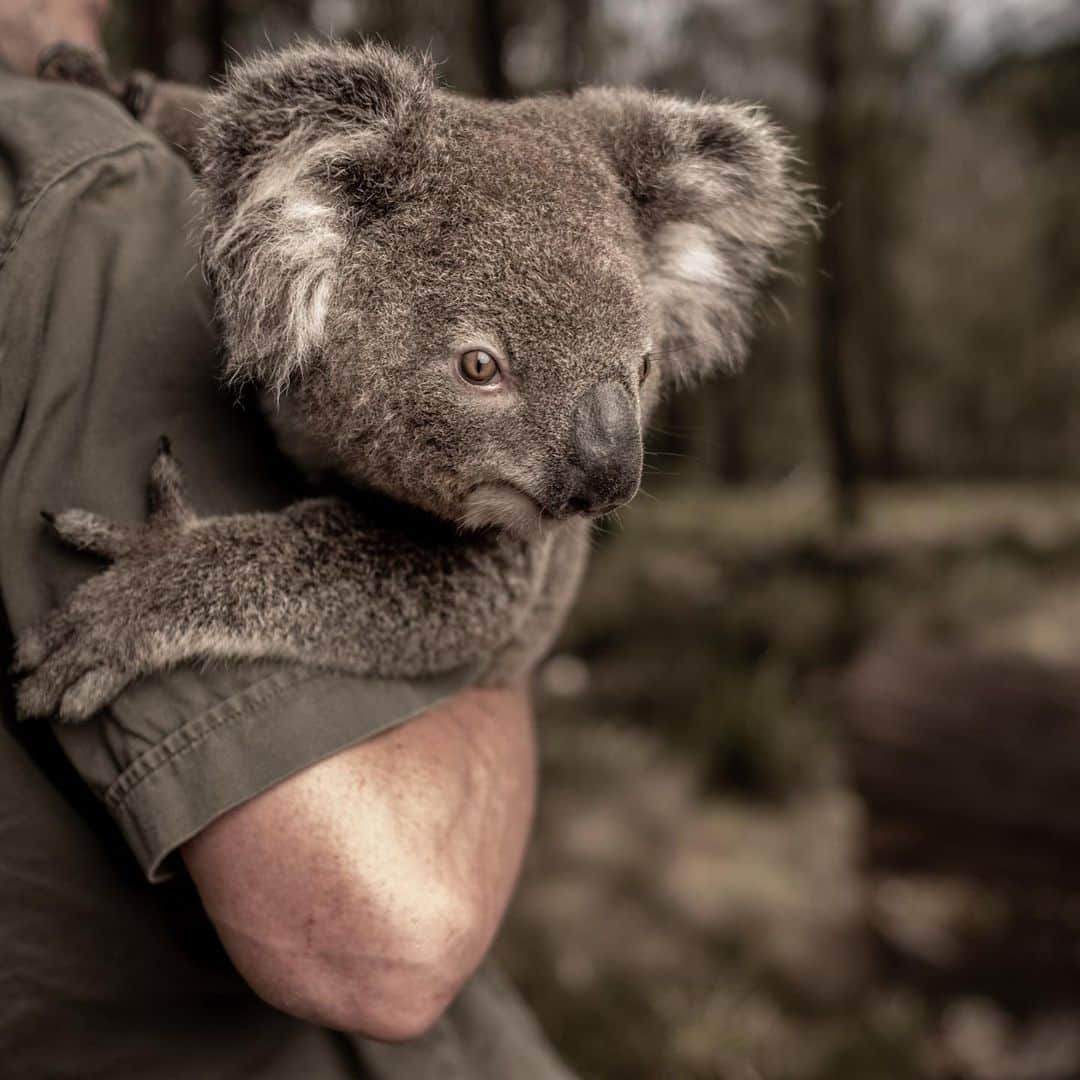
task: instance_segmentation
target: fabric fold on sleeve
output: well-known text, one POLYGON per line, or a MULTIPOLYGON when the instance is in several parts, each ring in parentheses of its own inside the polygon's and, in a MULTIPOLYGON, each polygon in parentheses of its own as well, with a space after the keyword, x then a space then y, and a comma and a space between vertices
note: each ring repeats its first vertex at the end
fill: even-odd
MULTIPOLYGON (((150 881, 163 881, 175 871, 174 852, 222 814, 319 761, 420 714, 460 689, 469 679, 465 673, 409 682, 353 678, 332 672, 300 668, 245 665, 243 670, 220 671, 216 681, 250 682, 149 741, 149 729, 160 727, 160 714, 142 712, 140 697, 157 694, 158 686, 135 687, 120 706, 93 724, 73 730, 67 749, 85 777, 100 794, 150 881)), ((207 674, 184 673, 170 675, 172 697, 203 698, 207 687, 207 674)))

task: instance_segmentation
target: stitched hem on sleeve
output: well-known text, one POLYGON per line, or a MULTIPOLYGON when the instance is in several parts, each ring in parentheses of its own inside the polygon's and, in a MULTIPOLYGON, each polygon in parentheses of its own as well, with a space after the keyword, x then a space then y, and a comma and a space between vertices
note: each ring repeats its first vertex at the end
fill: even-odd
POLYGON ((326 671, 299 668, 277 672, 200 714, 134 760, 105 791, 105 802, 151 883, 163 881, 176 871, 169 856, 219 816, 312 764, 423 712, 468 684, 473 673, 463 671, 435 678, 402 682, 352 677, 326 671))

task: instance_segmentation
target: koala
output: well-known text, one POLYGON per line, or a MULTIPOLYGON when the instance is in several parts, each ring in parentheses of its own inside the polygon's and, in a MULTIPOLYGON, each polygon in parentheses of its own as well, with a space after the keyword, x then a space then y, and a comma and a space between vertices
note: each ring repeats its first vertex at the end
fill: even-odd
POLYGON ((199 518, 184 496, 182 475, 165 441, 150 471, 150 516, 145 524, 122 524, 79 509, 48 517, 64 542, 110 563, 17 644, 18 699, 23 713, 81 721, 105 706, 137 677, 185 662, 272 658, 384 677, 417 677, 472 665, 478 682, 498 685, 526 673, 552 644, 576 592, 587 555, 590 521, 631 500, 641 483, 643 427, 665 388, 739 366, 747 346, 756 295, 804 215, 786 141, 758 108, 691 102, 640 90, 599 88, 503 103, 471 99, 440 87, 431 64, 380 45, 303 45, 240 64, 198 110, 197 131, 174 137, 192 150, 202 197, 202 263, 217 304, 228 379, 255 383, 285 453, 314 475, 333 478, 338 494, 307 499, 278 512, 199 518))

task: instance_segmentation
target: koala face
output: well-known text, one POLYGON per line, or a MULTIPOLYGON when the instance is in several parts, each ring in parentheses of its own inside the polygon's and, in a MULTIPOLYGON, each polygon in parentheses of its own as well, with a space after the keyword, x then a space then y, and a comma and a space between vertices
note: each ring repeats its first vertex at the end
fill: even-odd
POLYGON ((553 108, 528 104, 496 110, 448 100, 435 115, 445 141, 412 204, 371 218, 347 238, 320 359, 290 390, 302 399, 306 425, 332 417, 335 455, 345 475, 472 527, 496 524, 527 529, 544 520, 604 512, 630 499, 639 487, 642 459, 642 395, 650 347, 650 319, 642 278, 643 256, 631 213, 611 172, 575 148, 574 128, 553 108))
POLYGON ((631 499, 641 480, 643 423, 662 386, 739 358, 747 331, 749 300, 798 213, 780 142, 759 116, 727 106, 694 106, 631 91, 601 91, 508 104, 472 101, 437 89, 428 69, 383 48, 302 48, 241 67, 214 109, 200 151, 208 221, 203 255, 219 301, 232 375, 253 378, 276 392, 321 459, 347 478, 470 528, 501 527, 525 534, 550 521, 602 514, 631 499))

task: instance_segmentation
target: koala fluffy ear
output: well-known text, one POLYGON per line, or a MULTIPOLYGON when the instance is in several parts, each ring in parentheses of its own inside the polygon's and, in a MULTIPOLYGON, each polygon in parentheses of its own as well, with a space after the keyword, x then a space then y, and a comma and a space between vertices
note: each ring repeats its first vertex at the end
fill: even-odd
POLYGON ((421 152, 435 88, 432 66, 381 46, 304 45, 239 64, 230 71, 222 90, 212 97, 196 152, 204 203, 203 264, 217 299, 231 378, 254 379, 278 393, 322 349, 333 295, 340 279, 348 223, 383 210, 407 194, 412 151, 421 152))
POLYGON ((791 152, 786 139, 758 108, 743 105, 693 103, 639 90, 593 89, 576 95, 622 182, 638 218, 646 252, 646 279, 658 322, 656 349, 661 370, 674 382, 686 382, 717 368, 735 370, 744 358, 751 330, 755 297, 787 243, 807 219, 803 193, 791 174, 791 152))

